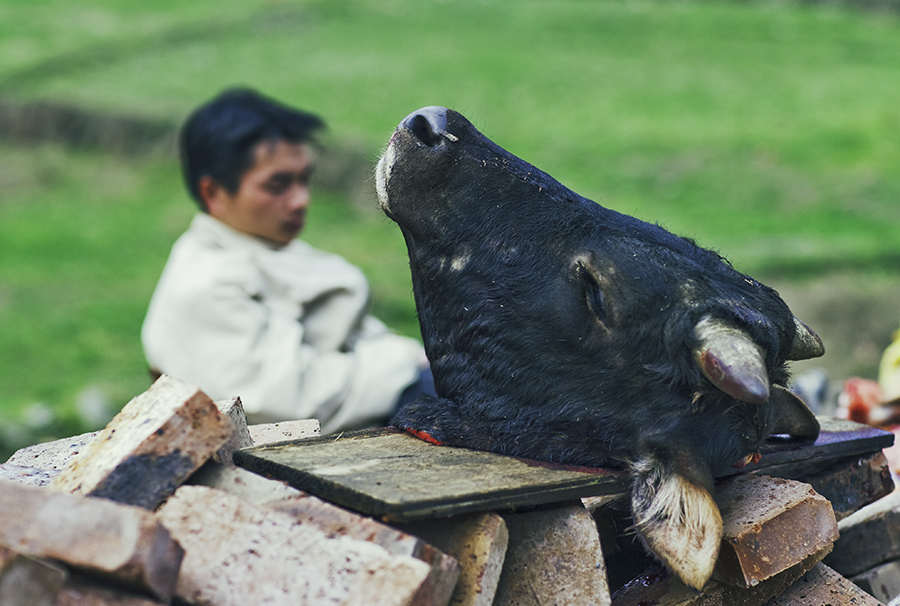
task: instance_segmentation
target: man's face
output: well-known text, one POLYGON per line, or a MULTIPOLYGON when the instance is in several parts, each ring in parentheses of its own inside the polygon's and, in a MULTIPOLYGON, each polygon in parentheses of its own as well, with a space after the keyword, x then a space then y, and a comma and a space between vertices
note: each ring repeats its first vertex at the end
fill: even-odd
POLYGON ((254 150, 255 163, 243 175, 238 189, 233 195, 207 176, 201 179, 200 188, 210 214, 235 229, 256 236, 281 244, 287 244, 297 236, 303 228, 307 209, 310 201, 309 180, 314 168, 310 147, 304 143, 292 143, 281 140, 275 142, 261 142, 254 150))

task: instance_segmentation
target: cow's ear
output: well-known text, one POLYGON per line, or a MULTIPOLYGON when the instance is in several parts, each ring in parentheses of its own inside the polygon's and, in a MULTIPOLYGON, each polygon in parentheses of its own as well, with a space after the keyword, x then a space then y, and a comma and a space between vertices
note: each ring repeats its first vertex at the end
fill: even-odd
POLYGON ((575 266, 577 275, 579 280, 582 285, 588 306, 595 316, 600 324, 606 327, 608 322, 607 305, 603 291, 600 284, 600 277, 597 271, 590 263, 588 259, 583 258, 579 258, 576 262, 575 266))

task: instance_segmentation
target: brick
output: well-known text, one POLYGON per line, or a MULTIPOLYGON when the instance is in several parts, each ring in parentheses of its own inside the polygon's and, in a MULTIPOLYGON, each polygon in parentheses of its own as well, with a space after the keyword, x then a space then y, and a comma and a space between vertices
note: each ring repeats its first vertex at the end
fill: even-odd
POLYGON ((59 472, 55 470, 48 470, 17 465, 7 464, 0 465, 0 480, 5 480, 33 486, 47 486, 59 472))
POLYGON ((270 509, 288 514, 298 522, 317 526, 329 537, 345 536, 378 544, 394 555, 408 555, 426 562, 432 567, 431 579, 420 589, 422 604, 434 603, 442 604, 447 602, 459 575, 459 564, 455 559, 434 548, 421 539, 376 521, 341 508, 295 489, 282 482, 268 479, 243 469, 209 462, 189 479, 190 484, 207 486, 221 490, 252 504, 265 505, 270 509), (435 596, 430 603, 428 596, 435 596))
POLYGON ((53 606, 55 599, 67 577, 66 569, 50 562, 18 553, 0 545, 0 604, 7 606, 53 606))
POLYGON ((428 578, 420 587, 413 599, 415 604, 442 606, 448 603, 461 572, 459 562, 451 555, 445 553, 419 537, 334 505, 302 492, 300 495, 277 500, 270 500, 264 505, 268 509, 287 514, 298 523, 313 525, 323 531, 328 538, 344 537, 373 543, 382 547, 393 555, 414 557, 428 564, 432 569, 428 578))
POLYGON ((250 504, 224 492, 201 486, 182 486, 157 514, 186 551, 176 591, 179 598, 188 602, 223 606, 265 603, 272 606, 301 603, 311 605, 341 603, 363 603, 373 606, 414 604, 420 587, 428 582, 432 569, 427 563, 407 555, 394 555, 380 545, 343 536, 330 537, 315 525, 301 523, 286 513, 250 504))
POLYGON ((795 565, 833 543, 838 537, 838 528, 830 503, 807 484, 790 480, 765 476, 746 475, 738 477, 722 485, 716 495, 723 521, 723 538, 719 556, 713 575, 714 580, 749 588, 795 565))
POLYGON ((768 467, 763 471, 767 475, 797 480, 811 485, 813 489, 831 502, 835 517, 839 521, 871 503, 891 493, 894 488, 887 459, 883 451, 842 458, 825 465, 817 461, 799 462, 794 465, 768 467))
POLYGON ((400 527, 406 531, 423 539, 456 559, 461 564, 461 572, 450 600, 452 606, 490 606, 493 602, 505 558, 509 537, 505 521, 495 512, 463 515, 445 519, 438 519, 405 524, 400 527))
POLYGON ((588 511, 580 503, 576 505, 504 516, 509 534, 509 543, 495 598, 496 604, 514 604, 521 606, 552 604, 562 605, 610 605, 610 597, 605 574, 605 566, 595 522, 588 511))
POLYGON ((95 431, 26 447, 16 451, 5 463, 44 470, 60 472, 64 469, 77 457, 100 431, 95 431))
POLYGON ((213 458, 217 463, 232 464, 232 455, 235 450, 251 446, 254 444, 248 428, 246 415, 240 397, 233 397, 215 403, 220 413, 231 421, 233 429, 230 437, 216 452, 213 458))
POLYGON ((187 480, 188 484, 206 486, 226 492, 254 504, 260 504, 305 494, 282 481, 269 479, 241 468, 209 461, 187 480))
POLYGON ((839 522, 840 537, 836 542, 832 554, 826 559, 825 563, 842 575, 849 577, 860 573, 884 562, 900 558, 900 492, 895 492, 839 522))
POLYGON ((53 606, 164 606, 164 603, 126 592, 120 589, 101 585, 96 582, 82 576, 71 575, 57 596, 53 606))
POLYGON ((107 498, 119 502, 153 509, 227 441, 232 432, 231 422, 221 414, 211 399, 194 385, 163 375, 144 393, 131 400, 87 446, 73 462, 49 483, 49 487, 57 490, 107 498))
POLYGON ((0 485, 0 543, 26 555, 53 559, 92 574, 111 578, 164 601, 171 598, 184 552, 153 514, 141 508, 124 505, 105 499, 86 497, 3 481, 0 485))
POLYGON ((249 425, 249 432, 255 445, 260 445, 286 441, 290 441, 320 435, 320 422, 316 419, 308 419, 273 423, 249 425))
POLYGON ((866 592, 882 602, 887 603, 900 595, 900 561, 894 560, 877 566, 850 578, 850 581, 866 592))
POLYGON ((805 575, 779 596, 769 601, 765 606, 880 606, 881 602, 877 600, 824 564, 819 564, 805 575))
POLYGON ((802 562, 750 588, 744 588, 715 581, 709 581, 701 593, 685 584, 657 563, 647 571, 616 592, 612 597, 612 606, 716 606, 762 606, 772 598, 781 594, 806 573, 817 565, 830 551, 833 546, 829 545, 820 552, 809 556, 802 562))

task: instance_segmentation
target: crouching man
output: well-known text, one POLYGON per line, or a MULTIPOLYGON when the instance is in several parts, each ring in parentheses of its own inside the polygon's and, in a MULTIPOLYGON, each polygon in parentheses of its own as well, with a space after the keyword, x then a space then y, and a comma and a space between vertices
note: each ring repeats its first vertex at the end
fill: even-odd
POLYGON ((142 344, 151 369, 194 383, 215 400, 238 395, 253 423, 318 417, 325 433, 383 423, 401 402, 433 389, 423 348, 416 340, 397 335, 369 313, 370 288, 361 271, 339 256, 318 250, 295 238, 302 231, 310 201, 309 181, 315 164, 311 144, 324 123, 314 115, 290 109, 249 90, 229 90, 194 111, 182 128, 179 141, 185 185, 201 210, 175 244, 150 303, 142 330, 142 344))

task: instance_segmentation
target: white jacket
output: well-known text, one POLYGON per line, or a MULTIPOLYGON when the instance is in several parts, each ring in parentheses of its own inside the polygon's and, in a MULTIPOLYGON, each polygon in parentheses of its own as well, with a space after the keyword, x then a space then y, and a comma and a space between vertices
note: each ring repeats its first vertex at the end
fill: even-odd
POLYGON ((361 271, 339 256, 318 250, 297 239, 282 248, 235 230, 208 215, 199 213, 174 246, 154 294, 142 330, 143 347, 150 367, 197 385, 215 400, 239 395, 248 414, 261 422, 318 417, 325 433, 362 426, 391 413, 401 391, 416 380, 426 354, 418 341, 395 334, 369 313, 369 286, 361 271))

